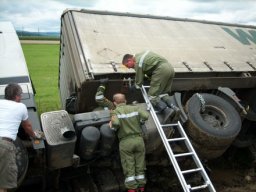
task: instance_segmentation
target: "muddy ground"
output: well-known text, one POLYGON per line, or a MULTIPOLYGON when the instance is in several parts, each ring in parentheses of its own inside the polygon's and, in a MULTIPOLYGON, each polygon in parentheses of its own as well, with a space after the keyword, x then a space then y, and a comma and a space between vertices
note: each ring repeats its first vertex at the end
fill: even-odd
POLYGON ((241 149, 231 148, 220 158, 208 162, 208 166, 210 170, 209 175, 214 186, 217 192, 256 192, 256 174, 255 170, 256 165, 254 160, 255 158, 248 148, 241 149))
POLYGON ((213 185, 214 184, 216 191, 225 192, 255 192, 256 190, 256 179, 254 175, 255 174, 249 173, 251 172, 250 170, 246 170, 222 169, 218 169, 214 171, 213 170, 213 175, 211 176, 212 180, 213 185))

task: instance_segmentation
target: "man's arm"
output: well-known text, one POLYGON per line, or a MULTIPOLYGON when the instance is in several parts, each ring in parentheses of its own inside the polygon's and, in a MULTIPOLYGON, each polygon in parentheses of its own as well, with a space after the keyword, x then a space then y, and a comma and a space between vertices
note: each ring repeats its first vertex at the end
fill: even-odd
POLYGON ((115 108, 113 103, 104 96, 105 90, 105 85, 100 85, 97 90, 95 97, 95 100, 97 104, 101 107, 105 108, 106 106, 109 109, 113 109, 115 108))
POLYGON ((112 115, 111 118, 111 120, 112 126, 116 128, 119 127, 119 121, 116 115, 112 115))
POLYGON ((33 138, 36 138, 36 136, 32 128, 32 125, 30 121, 29 120, 25 120, 21 122, 21 124, 26 133, 33 138))
POLYGON ((139 108, 138 113, 139 111, 140 118, 143 122, 144 121, 148 120, 149 116, 149 113, 146 111, 139 108))
POLYGON ((135 80, 135 85, 139 86, 140 87, 141 87, 144 81, 144 73, 142 67, 136 66, 135 71, 136 71, 135 80))
POLYGON ((119 120, 116 113, 115 114, 115 110, 114 110, 110 112, 111 122, 112 129, 113 128, 117 130, 119 128, 120 124, 119 120))

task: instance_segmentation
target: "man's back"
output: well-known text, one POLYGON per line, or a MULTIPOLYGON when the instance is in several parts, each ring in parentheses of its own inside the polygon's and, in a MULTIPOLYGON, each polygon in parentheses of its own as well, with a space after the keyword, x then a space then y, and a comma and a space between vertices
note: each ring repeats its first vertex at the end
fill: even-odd
POLYGON ((11 100, 7 100, 3 99, 5 100, 0 100, 0 136, 3 137, 11 137, 14 141, 16 138, 17 132, 21 121, 28 119, 28 116, 26 107, 24 104, 20 103, 11 100))
POLYGON ((119 139, 126 137, 130 135, 139 134, 143 133, 142 132, 140 125, 140 122, 143 121, 147 120, 149 115, 146 111, 141 110, 139 107, 130 105, 123 104, 119 104, 116 108, 116 109, 111 113, 117 117, 115 121, 113 121, 113 126, 118 128, 118 135, 119 139))

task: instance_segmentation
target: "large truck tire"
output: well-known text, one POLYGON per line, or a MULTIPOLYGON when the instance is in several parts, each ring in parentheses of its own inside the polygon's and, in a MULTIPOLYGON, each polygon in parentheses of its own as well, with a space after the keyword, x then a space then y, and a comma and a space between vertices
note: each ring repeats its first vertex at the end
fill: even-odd
POLYGON ((206 147, 202 147, 202 145, 192 140, 190 140, 195 150, 195 151, 200 159, 207 160, 215 159, 221 156, 228 148, 229 147, 227 147, 212 149, 206 147))
POLYGON ((241 127, 241 121, 240 117, 238 113, 232 105, 222 98, 218 96, 204 93, 205 94, 200 94, 201 101, 196 93, 187 101, 185 109, 187 113, 188 117, 187 129, 186 130, 189 136, 199 144, 209 149, 214 149, 225 148, 229 146, 233 141, 240 131, 241 127), (204 103, 204 111, 201 111, 202 105, 202 99, 204 103))

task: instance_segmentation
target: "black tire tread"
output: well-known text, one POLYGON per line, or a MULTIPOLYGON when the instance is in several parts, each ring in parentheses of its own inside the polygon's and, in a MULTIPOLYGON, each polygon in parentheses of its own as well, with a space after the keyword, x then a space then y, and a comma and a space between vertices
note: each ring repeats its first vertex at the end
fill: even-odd
POLYGON ((208 124, 204 123, 200 114, 200 107, 201 105, 199 100, 194 94, 187 102, 185 108, 189 118, 188 119, 186 130, 187 134, 192 138, 197 141, 197 143, 201 144, 209 149, 218 149, 219 147, 224 148, 230 145, 235 138, 238 134, 241 128, 241 120, 239 115, 237 111, 233 107, 233 106, 223 99, 217 96, 210 94, 201 94, 205 100, 206 104, 211 105, 215 105, 222 110, 227 118, 227 125, 225 130, 213 130, 208 124), (201 123, 202 124, 198 124, 198 122, 201 123))

